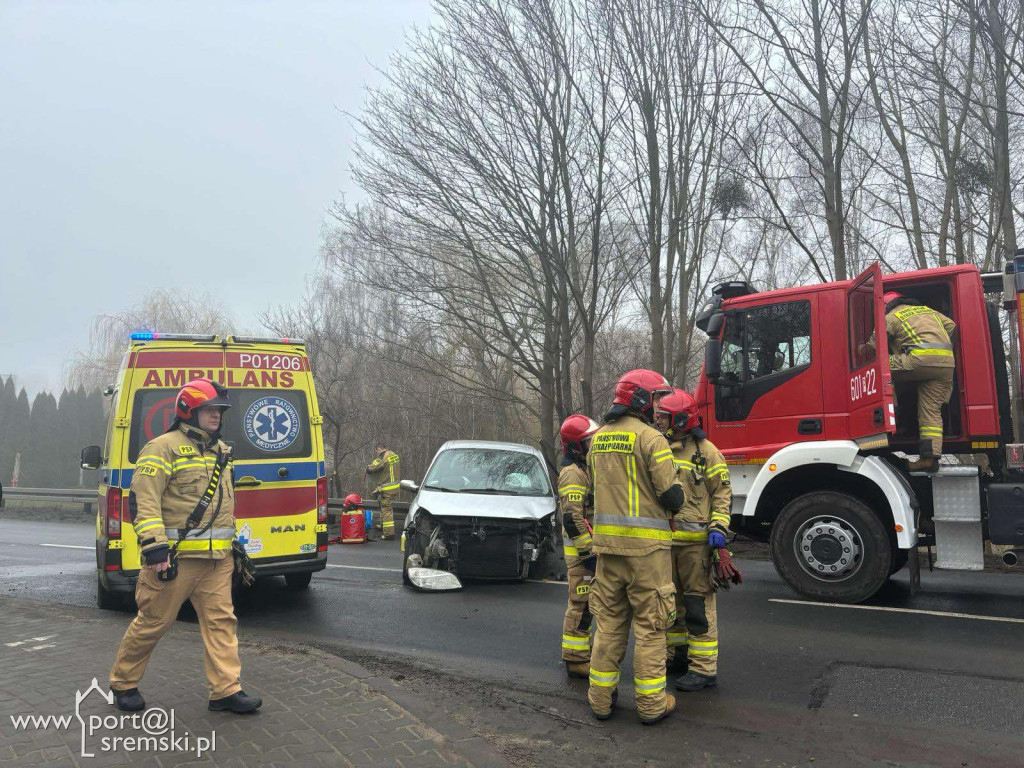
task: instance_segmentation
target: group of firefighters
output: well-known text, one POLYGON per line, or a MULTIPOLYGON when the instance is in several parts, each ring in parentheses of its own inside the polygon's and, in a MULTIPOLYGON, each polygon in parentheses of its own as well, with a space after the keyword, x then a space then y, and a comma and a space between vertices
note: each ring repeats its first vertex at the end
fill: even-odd
MULTIPOLYGON (((613 404, 602 426, 583 414, 570 415, 560 427, 564 458, 557 485, 570 590, 560 646, 568 675, 589 679, 588 701, 594 717, 603 721, 613 714, 630 628, 634 636, 633 680, 636 709, 643 724, 658 723, 675 709, 675 697, 667 692, 668 673, 681 673, 673 687, 682 692, 695 692, 717 684, 718 634, 716 590, 743 582, 727 547, 732 495, 727 460, 701 429, 696 400, 686 391, 672 387, 661 373, 639 368, 622 375, 615 388, 613 404)), ((936 472, 942 451, 942 408, 952 395, 954 322, 944 315, 895 291, 885 294, 889 362, 895 383, 916 384, 921 457, 907 465, 911 471, 936 472)), ((873 334, 863 351, 874 352, 873 334)))
POLYGON ((716 684, 718 647, 716 589, 743 581, 726 547, 731 505, 730 480, 725 459, 700 428, 696 402, 689 393, 672 387, 661 373, 639 368, 622 375, 616 386, 613 404, 602 427, 585 415, 573 414, 562 423, 560 434, 565 459, 559 475, 558 490, 570 595, 562 630, 562 655, 569 676, 589 678, 589 705, 596 719, 605 720, 612 715, 631 626, 635 637, 633 668, 636 709, 643 724, 656 724, 675 709, 675 698, 666 692, 668 672, 680 672, 675 688, 691 693, 716 684))

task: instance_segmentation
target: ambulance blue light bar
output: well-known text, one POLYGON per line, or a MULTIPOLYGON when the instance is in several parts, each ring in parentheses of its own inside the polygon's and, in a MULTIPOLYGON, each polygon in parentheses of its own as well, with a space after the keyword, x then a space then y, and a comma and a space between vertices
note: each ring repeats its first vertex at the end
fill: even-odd
POLYGON ((178 341, 196 341, 211 342, 216 341, 217 335, 208 334, 204 335, 200 334, 181 334, 165 333, 143 332, 131 332, 129 340, 136 341, 169 340, 178 341))

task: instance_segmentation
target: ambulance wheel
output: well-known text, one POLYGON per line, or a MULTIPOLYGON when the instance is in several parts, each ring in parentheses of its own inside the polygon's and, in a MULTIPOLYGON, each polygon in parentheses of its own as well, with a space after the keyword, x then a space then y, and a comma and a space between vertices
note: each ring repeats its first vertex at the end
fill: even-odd
POLYGON ((308 588, 311 582, 312 572, 304 572, 302 573, 293 573, 285 574, 285 580, 288 588, 297 590, 308 588))
POLYGON ((127 596, 106 590, 97 577, 96 601, 98 608, 104 610, 125 611, 129 609, 131 605, 131 599, 127 596))
POLYGON ((894 564, 891 540, 881 519, 860 499, 843 493, 818 491, 806 494, 795 499, 782 510, 773 527, 770 542, 773 562, 778 573, 794 591, 806 598, 838 603, 859 603, 874 595, 890 575, 890 568, 894 564))

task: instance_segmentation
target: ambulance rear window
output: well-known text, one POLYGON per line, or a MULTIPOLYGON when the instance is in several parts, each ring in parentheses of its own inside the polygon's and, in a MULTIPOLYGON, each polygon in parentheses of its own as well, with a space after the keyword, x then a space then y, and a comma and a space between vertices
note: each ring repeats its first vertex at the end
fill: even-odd
MULTIPOLYGON (((233 406, 226 412, 222 432, 223 440, 233 443, 235 460, 249 460, 276 458, 304 458, 312 454, 307 403, 305 393, 299 390, 263 389, 231 389, 229 395, 233 406)), ((129 442, 129 462, 134 464, 143 445, 168 430, 174 419, 174 406, 177 389, 147 389, 136 392, 133 405, 129 442)))

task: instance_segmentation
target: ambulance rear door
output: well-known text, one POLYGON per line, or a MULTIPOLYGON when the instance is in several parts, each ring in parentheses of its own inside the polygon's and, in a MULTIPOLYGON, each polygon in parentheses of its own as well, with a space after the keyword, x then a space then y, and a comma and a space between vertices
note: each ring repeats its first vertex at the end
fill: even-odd
POLYGON ((848 372, 830 381, 826 372, 826 386, 835 385, 848 389, 848 437, 856 441, 864 449, 882 448, 888 446, 890 436, 896 429, 893 392, 889 367, 881 268, 876 262, 854 279, 846 293, 847 351, 848 372))
POLYGON ((308 360, 303 348, 290 344, 229 342, 225 356, 225 381, 233 407, 226 413, 222 433, 233 444, 236 504, 235 508, 238 536, 258 566, 316 559, 318 544, 318 481, 323 475, 323 449, 319 427, 311 417, 317 413, 308 360))

